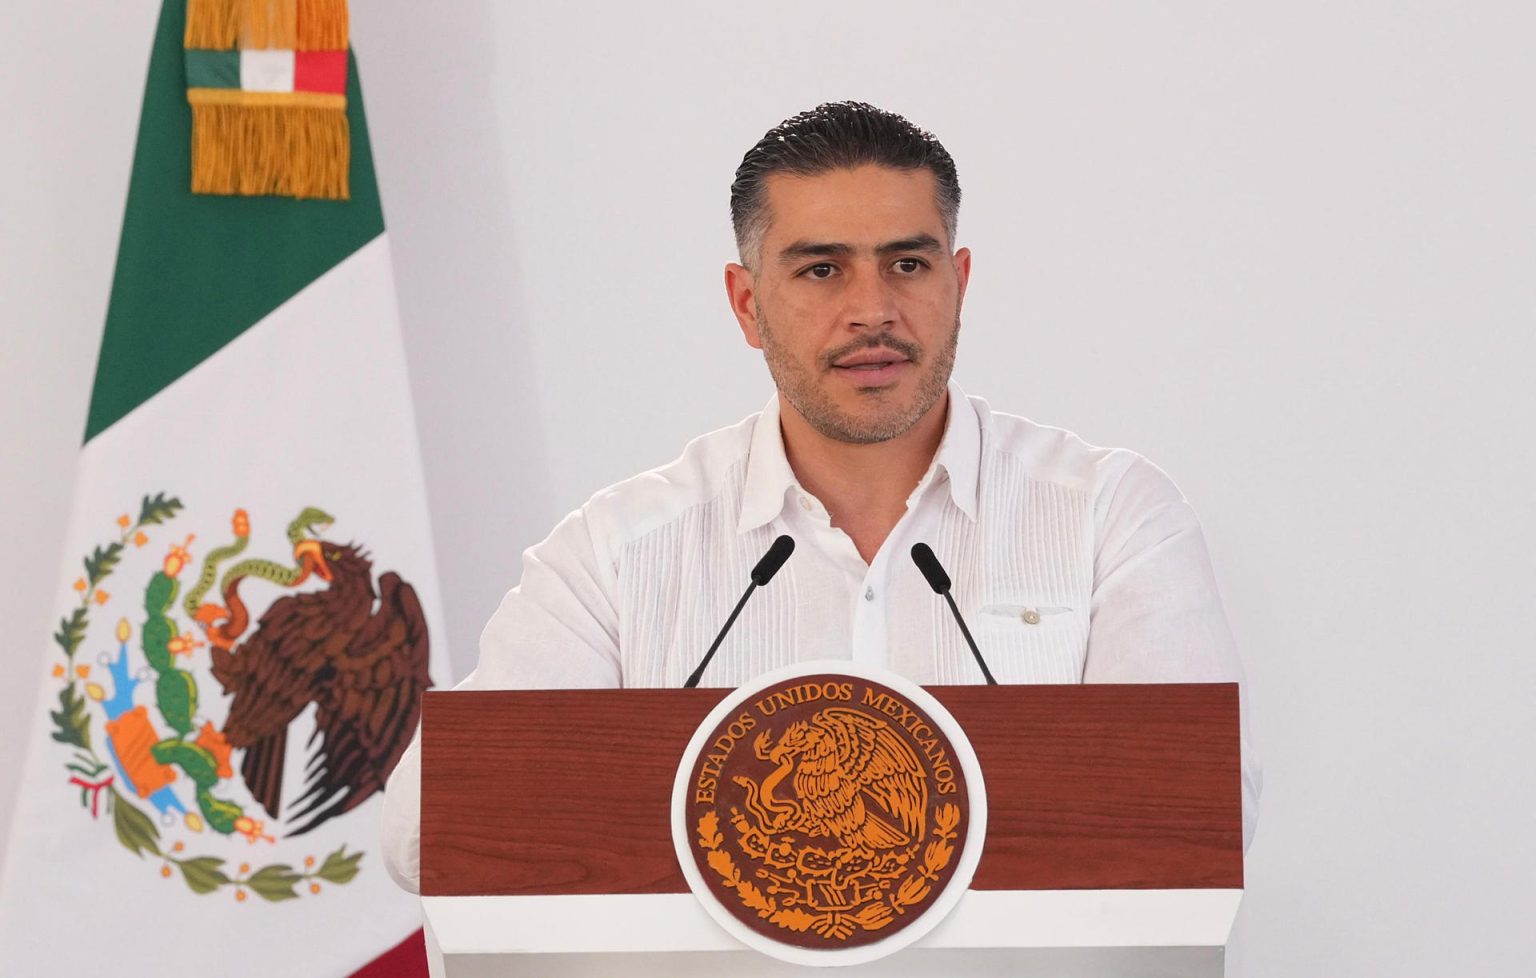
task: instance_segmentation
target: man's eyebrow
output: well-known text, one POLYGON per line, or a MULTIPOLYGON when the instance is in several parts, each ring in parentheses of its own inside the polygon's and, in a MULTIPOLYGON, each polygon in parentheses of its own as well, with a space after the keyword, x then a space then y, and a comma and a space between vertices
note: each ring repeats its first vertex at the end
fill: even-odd
MULTIPOLYGON (((777 258, 780 263, 791 263, 808 258, 823 257, 844 257, 853 253, 855 249, 850 245, 845 243, 799 240, 779 251, 777 258)), ((881 244, 875 248, 877 254, 883 255, 901 252, 937 252, 942 250, 941 242, 928 233, 919 233, 909 237, 881 244)))
POLYGON ((782 263, 790 263, 807 258, 816 257, 841 257, 851 254, 854 249, 846 243, 819 242, 801 240, 788 245, 778 253, 778 261, 782 263))
POLYGON ((876 249, 878 254, 888 254, 898 252, 934 252, 942 250, 941 242, 928 233, 920 233, 911 237, 883 244, 876 249))

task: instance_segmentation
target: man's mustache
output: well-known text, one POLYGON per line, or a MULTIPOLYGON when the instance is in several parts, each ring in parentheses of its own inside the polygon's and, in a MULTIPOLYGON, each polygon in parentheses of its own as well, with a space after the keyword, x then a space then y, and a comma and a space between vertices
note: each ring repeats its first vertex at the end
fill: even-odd
POLYGON ((869 349, 890 349, 915 364, 921 364, 922 349, 916 344, 900 340, 888 334, 880 334, 862 339, 835 349, 822 355, 821 363, 824 370, 831 370, 837 361, 853 353, 869 349))

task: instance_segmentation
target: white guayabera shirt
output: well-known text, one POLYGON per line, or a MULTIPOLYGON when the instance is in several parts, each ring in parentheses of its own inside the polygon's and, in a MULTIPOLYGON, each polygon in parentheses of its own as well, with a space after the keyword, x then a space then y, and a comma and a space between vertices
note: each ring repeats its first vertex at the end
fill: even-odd
MULTIPOLYGON (((736 687, 765 670, 813 659, 848 659, 887 667, 922 685, 978 683, 985 681, 944 600, 933 592, 909 557, 913 543, 928 542, 953 580, 953 595, 999 683, 1132 683, 1241 681, 1241 668, 1196 515, 1173 483, 1160 469, 1131 451, 1093 447, 1066 431, 995 412, 951 383, 945 432, 932 464, 908 499, 907 510, 868 566, 814 496, 799 486, 783 449, 777 396, 759 415, 693 440, 675 462, 602 490, 524 555, 523 581, 508 593, 482 633, 478 668, 456 688, 483 689, 682 686, 749 582, 749 572, 779 534, 792 535, 798 546, 781 571, 752 597, 703 676, 701 685, 736 687)), ((414 891, 418 879, 420 739, 407 750, 388 785, 384 818, 384 857, 395 880, 414 891)), ((1243 841, 1251 840, 1261 776, 1242 709, 1243 841)))

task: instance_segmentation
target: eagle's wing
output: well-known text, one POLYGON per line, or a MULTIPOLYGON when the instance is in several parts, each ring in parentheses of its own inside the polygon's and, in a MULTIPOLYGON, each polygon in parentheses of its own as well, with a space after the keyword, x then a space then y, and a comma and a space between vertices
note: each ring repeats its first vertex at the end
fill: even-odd
POLYGON ((335 651, 331 646, 344 644, 346 636, 337 636, 330 622, 336 611, 324 592, 280 597, 261 616, 257 629, 227 657, 214 659, 212 673, 233 697, 223 731, 232 747, 245 749, 240 769, 250 792, 272 818, 279 816, 288 726, 313 698, 316 680, 335 651))
POLYGON ((922 838, 927 795, 926 778, 918 758, 888 722, 848 708, 836 707, 823 711, 823 715, 849 732, 838 739, 845 767, 857 780, 859 788, 868 793, 884 814, 892 818, 901 832, 910 838, 922 838))
POLYGON ((927 780, 921 764, 909 745, 888 725, 882 725, 874 734, 868 761, 861 769, 861 784, 883 810, 896 819, 909 837, 919 839, 923 838, 927 800, 927 780))
POLYGON ((796 773, 795 786, 804 806, 824 819, 840 840, 882 849, 902 846, 923 835, 927 782, 917 757, 886 722, 852 709, 836 707, 820 711, 810 722, 822 735, 804 755, 796 773), (865 795, 873 799, 879 811, 871 810, 865 803, 865 795))
POLYGON ((319 746, 311 759, 305 793, 295 801, 290 821, 309 818, 289 835, 299 835, 355 807, 381 789, 411 739, 419 718, 422 693, 430 687, 428 634, 424 616, 414 589, 391 571, 379 576, 379 608, 335 662, 336 674, 320 694, 316 717, 319 746))

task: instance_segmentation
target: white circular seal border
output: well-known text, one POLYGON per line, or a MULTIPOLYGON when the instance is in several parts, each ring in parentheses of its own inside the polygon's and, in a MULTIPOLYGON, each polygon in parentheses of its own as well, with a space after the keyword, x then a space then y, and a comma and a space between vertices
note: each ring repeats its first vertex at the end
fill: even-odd
POLYGON ((682 756, 674 784, 671 812, 673 843, 682 870, 692 893, 720 926, 748 947, 788 963, 811 966, 840 966, 866 963, 883 958, 918 941, 946 917, 969 887, 985 844, 987 821, 986 791, 980 765, 962 728, 942 704, 919 685, 889 670, 848 660, 823 660, 798 663, 758 675, 749 686, 739 687, 724 698, 699 725, 682 756), (715 894, 716 887, 702 877, 693 854, 693 830, 687 815, 693 766, 710 733, 737 708, 769 686, 795 678, 818 674, 843 675, 880 683, 920 706, 946 735, 965 778, 969 815, 966 839, 955 870, 942 891, 915 922, 885 938, 857 947, 825 950, 797 947, 767 938, 736 918, 715 894))

